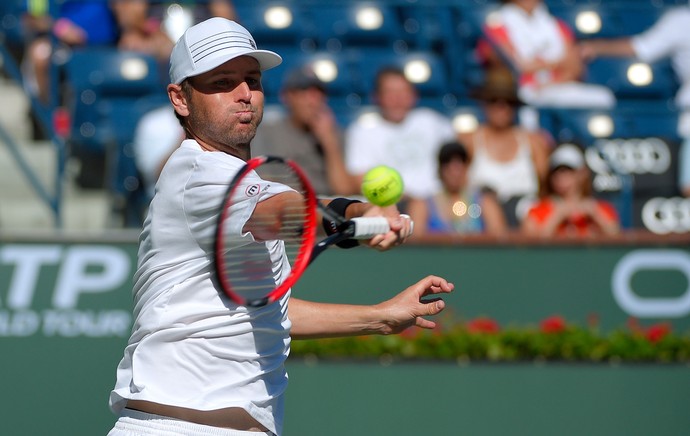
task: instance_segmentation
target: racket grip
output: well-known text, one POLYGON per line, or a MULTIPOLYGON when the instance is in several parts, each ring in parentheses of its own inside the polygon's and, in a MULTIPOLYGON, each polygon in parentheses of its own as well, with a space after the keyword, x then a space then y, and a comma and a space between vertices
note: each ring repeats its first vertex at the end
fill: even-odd
POLYGON ((390 229, 388 221, 385 217, 359 217, 351 219, 351 220, 355 225, 354 233, 352 237, 354 239, 369 239, 377 235, 387 233, 390 229))

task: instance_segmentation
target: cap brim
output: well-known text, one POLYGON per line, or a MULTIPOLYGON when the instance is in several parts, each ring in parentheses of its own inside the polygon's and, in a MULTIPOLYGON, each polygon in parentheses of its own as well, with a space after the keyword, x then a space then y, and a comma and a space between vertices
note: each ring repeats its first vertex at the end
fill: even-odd
POLYGON ((185 76, 178 79, 175 83, 179 84, 180 83, 187 78, 197 76, 208 72, 216 68, 225 63, 242 56, 247 56, 252 57, 258 61, 261 71, 264 71, 276 67, 282 63, 282 57, 274 52, 266 50, 248 50, 241 52, 237 52, 230 56, 208 58, 210 59, 205 62, 201 62, 197 64, 193 75, 185 76))

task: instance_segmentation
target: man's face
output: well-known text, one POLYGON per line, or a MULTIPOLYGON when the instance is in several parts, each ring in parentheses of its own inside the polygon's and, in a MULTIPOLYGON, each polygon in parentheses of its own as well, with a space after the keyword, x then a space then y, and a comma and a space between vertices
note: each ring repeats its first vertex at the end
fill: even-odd
POLYGON ((293 89, 285 90, 282 95, 283 102, 288 109, 293 119, 298 125, 309 126, 322 112, 327 103, 327 97, 323 91, 316 87, 311 87, 304 89, 293 89))
POLYGON ((236 150, 240 146, 248 145, 255 135, 258 126, 263 116, 264 97, 258 60, 248 56, 243 56, 234 59, 206 73, 189 78, 191 92, 187 100, 187 128, 194 138, 202 143, 222 151, 236 150))
POLYGON ((416 91, 413 86, 405 78, 395 74, 389 74, 384 76, 380 79, 378 91, 376 95, 376 99, 381 111, 382 116, 389 121, 396 123, 402 122, 410 111, 415 106, 417 97, 416 91))

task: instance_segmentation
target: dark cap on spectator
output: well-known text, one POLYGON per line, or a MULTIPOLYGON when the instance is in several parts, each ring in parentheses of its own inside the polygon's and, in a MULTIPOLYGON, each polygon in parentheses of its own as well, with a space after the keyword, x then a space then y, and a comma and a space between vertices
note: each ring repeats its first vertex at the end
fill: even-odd
POLYGON ((463 145, 457 141, 453 141, 444 144, 440 149, 438 154, 438 158, 439 166, 445 165, 450 162, 454 159, 458 159, 467 164, 469 157, 467 151, 463 145))
POLYGON ((305 66, 291 70, 285 76, 283 83, 283 90, 305 90, 311 88, 316 88, 325 93, 326 91, 326 84, 320 79, 318 77, 311 68, 305 66))
POLYGON ((510 71, 504 68, 493 68, 485 73, 484 83, 471 91, 470 96, 476 99, 484 101, 501 100, 505 101, 515 106, 519 106, 524 104, 517 95, 517 85, 515 79, 510 71))

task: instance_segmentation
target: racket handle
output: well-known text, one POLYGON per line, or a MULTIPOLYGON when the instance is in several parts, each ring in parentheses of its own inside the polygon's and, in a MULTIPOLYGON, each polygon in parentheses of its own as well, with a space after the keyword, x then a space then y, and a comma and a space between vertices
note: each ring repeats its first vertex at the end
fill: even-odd
POLYGON ((390 229, 388 221, 385 217, 359 217, 351 219, 355 226, 354 229, 353 239, 369 239, 377 235, 387 233, 390 229))

